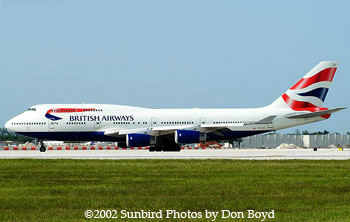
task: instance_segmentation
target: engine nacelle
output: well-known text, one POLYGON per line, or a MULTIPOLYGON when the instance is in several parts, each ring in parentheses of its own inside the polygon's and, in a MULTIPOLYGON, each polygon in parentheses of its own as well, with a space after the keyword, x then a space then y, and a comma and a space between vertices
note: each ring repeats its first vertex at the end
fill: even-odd
POLYGON ((175 133, 175 142, 179 144, 186 144, 202 142, 206 141, 206 134, 198 131, 188 130, 177 130, 175 133))
POLYGON ((154 136, 151 136, 147 134, 127 134, 126 137, 126 143, 127 147, 139 147, 153 145, 156 143, 156 140, 154 136))

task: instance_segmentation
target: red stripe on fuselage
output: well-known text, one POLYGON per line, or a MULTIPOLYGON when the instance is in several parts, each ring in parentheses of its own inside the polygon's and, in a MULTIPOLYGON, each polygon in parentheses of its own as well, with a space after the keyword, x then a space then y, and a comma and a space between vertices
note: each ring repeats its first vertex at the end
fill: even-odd
POLYGON ((80 109, 70 108, 58 108, 54 109, 51 109, 47 111, 47 115, 49 113, 55 112, 53 113, 67 113, 80 112, 93 111, 97 109, 93 108, 83 109, 78 108, 80 109))
POLYGON ((323 81, 327 81, 331 82, 333 79, 337 68, 328 68, 321 71, 315 75, 311 77, 307 78, 303 78, 296 83, 296 84, 289 89, 293 90, 298 89, 302 89, 307 87, 315 83, 321 82, 323 81))

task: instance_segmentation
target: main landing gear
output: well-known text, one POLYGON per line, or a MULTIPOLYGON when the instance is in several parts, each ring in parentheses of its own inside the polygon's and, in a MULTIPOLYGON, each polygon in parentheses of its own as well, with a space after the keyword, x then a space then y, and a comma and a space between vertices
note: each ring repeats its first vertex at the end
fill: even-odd
POLYGON ((39 140, 40 146, 39 150, 41 151, 39 152, 45 152, 46 150, 46 148, 43 142, 43 140, 39 140))
POLYGON ((153 145, 149 147, 149 152, 160 152, 164 149, 162 148, 164 147, 160 146, 153 145))
POLYGON ((149 151, 152 152, 162 152, 160 151, 167 152, 177 152, 181 151, 181 147, 177 144, 176 145, 174 144, 170 144, 166 145, 154 145, 149 147, 149 151))
POLYGON ((171 136, 159 136, 161 137, 157 137, 157 144, 152 146, 150 146, 149 151, 152 152, 162 152, 160 151, 167 152, 177 152, 181 151, 181 148, 179 144, 175 143, 174 138, 171 136))

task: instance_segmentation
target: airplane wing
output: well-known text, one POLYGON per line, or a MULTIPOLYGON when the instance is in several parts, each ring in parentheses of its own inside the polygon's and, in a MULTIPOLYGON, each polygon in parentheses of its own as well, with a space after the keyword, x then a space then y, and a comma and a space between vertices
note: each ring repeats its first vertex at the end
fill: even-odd
POLYGON ((296 114, 287 115, 286 118, 293 119, 294 119, 311 118, 329 114, 340 111, 346 109, 346 107, 342 107, 344 108, 337 108, 331 109, 320 111, 308 113, 296 114))
POLYGON ((226 129, 230 127, 236 127, 253 124, 268 124, 272 122, 276 117, 276 115, 272 115, 254 123, 232 123, 212 124, 190 125, 163 126, 161 126, 150 128, 127 129, 126 130, 117 128, 108 129, 104 131, 104 135, 114 137, 122 137, 128 134, 147 134, 153 136, 161 136, 174 133, 177 130, 187 130, 198 131, 202 133, 216 133, 220 134, 222 129, 226 129))
POLYGON ((127 129, 126 130, 117 128, 108 129, 104 131, 104 135, 114 137, 122 137, 128 134, 147 134, 153 136, 161 136, 165 135, 172 134, 177 130, 187 130, 198 131, 202 133, 214 133, 221 134, 221 130, 226 129, 230 127, 236 127, 253 124, 268 124, 272 122, 276 117, 276 115, 272 115, 254 123, 232 123, 212 124, 190 125, 163 126, 161 126, 150 128, 127 129))
POLYGON ((160 136, 174 133, 177 130, 190 130, 197 131, 205 133, 212 132, 223 129, 229 127, 243 126, 245 124, 243 123, 228 123, 226 124, 212 124, 190 125, 186 125, 168 126, 164 126, 149 128, 127 129, 128 130, 116 129, 109 129, 104 132, 104 135, 108 136, 115 137, 123 136, 127 134, 147 134, 153 136, 160 136))

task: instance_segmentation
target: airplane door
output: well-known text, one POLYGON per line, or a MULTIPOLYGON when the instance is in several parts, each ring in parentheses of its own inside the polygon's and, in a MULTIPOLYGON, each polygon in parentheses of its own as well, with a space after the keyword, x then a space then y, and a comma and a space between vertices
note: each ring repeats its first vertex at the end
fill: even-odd
POLYGON ((199 122, 199 124, 205 124, 206 122, 206 118, 204 117, 200 117, 199 122))
POLYGON ((49 132, 54 132, 55 130, 55 122, 51 120, 49 120, 48 123, 49 132))
POLYGON ((151 117, 151 126, 152 128, 157 126, 157 118, 153 117, 152 119, 151 117))

